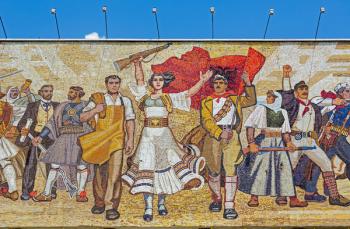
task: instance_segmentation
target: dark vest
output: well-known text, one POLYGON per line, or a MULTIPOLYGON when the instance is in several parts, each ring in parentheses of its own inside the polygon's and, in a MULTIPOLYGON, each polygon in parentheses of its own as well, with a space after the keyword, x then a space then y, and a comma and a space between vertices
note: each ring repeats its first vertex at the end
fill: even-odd
MULTIPOLYGON (((294 90, 284 91, 280 90, 278 91, 282 96, 282 105, 281 107, 287 111, 289 120, 290 122, 290 126, 293 126, 297 118, 299 110, 300 105, 296 99, 294 94, 294 90)), ((314 131, 319 134, 322 123, 322 117, 320 108, 315 104, 311 102, 311 105, 313 108, 315 112, 315 118, 314 131)))
POLYGON ((267 123, 267 127, 275 128, 279 128, 282 127, 283 124, 285 119, 281 111, 276 112, 271 109, 267 107, 266 108, 266 113, 267 123))

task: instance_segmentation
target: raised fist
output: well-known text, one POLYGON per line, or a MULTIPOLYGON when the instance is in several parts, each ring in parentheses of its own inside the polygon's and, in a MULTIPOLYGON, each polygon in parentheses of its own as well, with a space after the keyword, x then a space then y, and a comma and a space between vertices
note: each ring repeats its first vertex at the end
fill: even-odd
POLYGON ((283 65, 283 77, 290 77, 290 73, 292 72, 292 67, 289 65, 283 65))

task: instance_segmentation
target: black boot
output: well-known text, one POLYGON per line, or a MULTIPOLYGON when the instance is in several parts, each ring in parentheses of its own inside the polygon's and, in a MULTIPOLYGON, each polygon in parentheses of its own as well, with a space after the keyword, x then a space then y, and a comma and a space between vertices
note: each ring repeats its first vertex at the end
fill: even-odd
POLYGON ((105 210, 105 206, 101 207, 94 205, 96 206, 93 206, 91 210, 92 214, 102 214, 105 210))
POLYGON ((143 216, 144 221, 149 222, 153 220, 153 214, 150 214, 146 213, 146 210, 149 210, 147 209, 145 209, 145 212, 143 216))
POLYGON ((216 201, 214 201, 210 204, 209 209, 211 212, 220 212, 222 208, 222 202, 216 201))
POLYGON ((236 219, 238 216, 238 214, 234 208, 227 208, 229 209, 224 209, 223 218, 231 220, 236 219))
POLYGON ((120 213, 115 209, 110 209, 106 211, 106 219, 109 220, 115 220, 119 218, 120 217, 120 213))
POLYGON ((158 214, 162 216, 164 216, 168 214, 168 211, 164 204, 160 204, 162 205, 158 205, 158 214))

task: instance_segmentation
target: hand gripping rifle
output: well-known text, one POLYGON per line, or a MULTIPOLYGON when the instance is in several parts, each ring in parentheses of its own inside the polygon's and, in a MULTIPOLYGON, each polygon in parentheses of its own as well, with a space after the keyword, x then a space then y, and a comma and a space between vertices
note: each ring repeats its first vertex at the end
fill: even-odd
POLYGON ((132 61, 139 59, 141 56, 143 59, 145 58, 152 54, 157 53, 163 50, 168 48, 172 43, 168 43, 165 45, 161 46, 151 49, 136 53, 131 55, 127 58, 120 59, 113 62, 115 69, 119 72, 125 68, 132 63, 134 62, 132 61))

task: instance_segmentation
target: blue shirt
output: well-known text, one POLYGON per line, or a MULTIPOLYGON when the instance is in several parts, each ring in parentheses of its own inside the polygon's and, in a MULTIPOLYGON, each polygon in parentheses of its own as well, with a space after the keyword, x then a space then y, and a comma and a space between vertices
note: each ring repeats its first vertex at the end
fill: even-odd
MULTIPOLYGON (((350 104, 346 106, 345 107, 336 109, 332 120, 330 120, 330 122, 337 126, 343 126, 343 124, 350 110, 350 104)), ((349 128, 350 126, 350 118, 346 121, 345 128, 349 128)), ((334 111, 332 111, 327 113, 327 116, 330 118, 334 111)))

